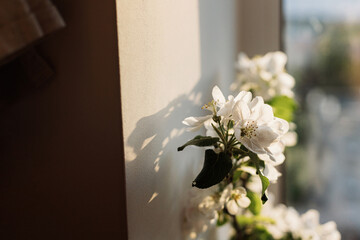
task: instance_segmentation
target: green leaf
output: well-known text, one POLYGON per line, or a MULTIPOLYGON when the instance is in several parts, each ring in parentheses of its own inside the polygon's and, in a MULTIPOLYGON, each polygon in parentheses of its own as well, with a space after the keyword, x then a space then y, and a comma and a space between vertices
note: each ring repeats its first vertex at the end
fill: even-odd
POLYGON ((266 189, 268 188, 269 184, 270 183, 268 178, 266 177, 259 171, 259 175, 262 183, 262 195, 261 199, 263 203, 264 204, 268 199, 265 193, 266 189))
POLYGON ((257 154, 253 153, 254 152, 249 152, 249 156, 251 159, 255 164, 257 170, 257 174, 258 174, 262 183, 262 195, 261 199, 263 203, 264 204, 268 199, 265 193, 265 192, 268 187, 270 183, 268 178, 263 175, 260 170, 260 165, 262 161, 258 158, 257 154))
POLYGON ((185 147, 192 145, 201 147, 212 146, 218 142, 219 140, 219 138, 217 138, 206 136, 201 136, 199 135, 194 138, 195 139, 190 140, 182 146, 177 149, 178 151, 182 151, 185 147))
POLYGON ((231 157, 223 152, 216 154, 213 150, 209 149, 205 151, 205 158, 203 168, 192 184, 193 187, 202 188, 200 189, 208 188, 222 181, 228 174, 232 168, 232 162, 231 157))
POLYGON ((290 122, 293 120, 293 114, 297 107, 297 105, 294 99, 286 96, 278 96, 276 97, 275 97, 269 101, 268 100, 268 104, 272 106, 274 112, 274 116, 277 117, 278 117, 290 122))
POLYGON ((254 215, 259 215, 261 211, 262 206, 262 202, 259 195, 253 192, 248 191, 247 193, 247 197, 251 200, 251 202, 248 208, 254 215))

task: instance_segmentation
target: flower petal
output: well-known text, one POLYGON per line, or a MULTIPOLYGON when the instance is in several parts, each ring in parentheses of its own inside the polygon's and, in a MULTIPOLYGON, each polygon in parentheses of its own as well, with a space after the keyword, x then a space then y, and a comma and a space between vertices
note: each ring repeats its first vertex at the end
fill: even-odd
POLYGON ((249 107, 252 113, 253 112, 258 111, 260 108, 264 103, 264 101, 262 97, 258 96, 256 97, 249 103, 249 107))
POLYGON ((286 133, 281 137, 281 141, 288 147, 291 147, 296 145, 297 143, 297 137, 298 137, 296 132, 292 131, 286 133))
POLYGON ((268 147, 264 148, 267 153, 268 154, 261 154, 260 153, 259 158, 272 165, 275 166, 279 165, 283 163, 285 159, 285 157, 283 153, 285 148, 285 146, 283 142, 278 140, 274 142, 268 147))
POLYGON ((226 203, 226 207, 228 211, 231 215, 235 215, 237 214, 239 210, 239 206, 238 205, 235 201, 236 200, 231 200, 226 203))
POLYGON ((277 78, 279 82, 278 84, 283 87, 286 88, 290 89, 294 87, 295 85, 295 80, 290 74, 283 72, 285 73, 282 73, 278 74, 277 78))
POLYGON ((236 200, 238 201, 236 201, 239 206, 243 208, 246 208, 250 205, 251 201, 248 197, 244 196, 246 197, 242 197, 238 199, 236 200))
POLYGON ((244 196, 246 196, 247 193, 245 188, 243 187, 239 187, 234 190, 236 193, 236 194, 244 196))
POLYGON ((182 123, 185 125, 189 126, 190 127, 196 127, 203 124, 205 121, 213 117, 211 116, 213 115, 205 115, 207 116, 199 117, 189 117, 184 119, 182 123))
POLYGON ((223 206, 228 199, 230 198, 232 189, 233 189, 233 185, 232 184, 228 184, 223 191, 219 200, 219 204, 223 206))
POLYGON ((239 102, 236 102, 233 108, 233 110, 232 114, 236 122, 240 121, 244 121, 250 117, 250 110, 247 103, 246 103, 242 101, 237 101, 239 102))
POLYGON ((260 75, 261 79, 267 82, 268 82, 273 78, 273 74, 267 71, 263 70, 259 72, 259 77, 260 75))
POLYGON ((247 103, 249 103, 251 101, 252 97, 252 96, 251 92, 246 91, 242 91, 235 97, 234 101, 236 102, 239 101, 243 101, 247 103))
POLYGON ((256 122, 259 124, 268 123, 266 122, 270 122, 275 119, 274 118, 273 110, 271 106, 267 104, 263 104, 260 108, 259 110, 259 114, 258 119, 253 119, 258 121, 256 122))
POLYGON ((276 118, 275 116, 274 120, 266 124, 268 126, 275 132, 280 135, 283 135, 288 132, 289 128, 289 123, 286 121, 280 118, 276 118))
POLYGON ((266 59, 267 63, 266 69, 270 72, 274 74, 278 73, 284 70, 285 65, 287 61, 287 56, 283 52, 277 51, 278 52, 273 52, 269 53, 264 56, 264 59, 266 59))
POLYGON ((223 105, 226 101, 226 100, 222 92, 221 91, 218 86, 214 86, 213 90, 212 91, 212 95, 214 100, 219 107, 223 105))
POLYGON ((231 115, 234 104, 234 99, 230 97, 228 101, 218 110, 217 115, 219 116, 223 116, 227 117, 231 115))
POLYGON ((301 215, 301 219, 305 228, 309 228, 310 229, 318 226, 319 224, 319 217, 320 219, 319 212, 317 210, 311 209, 305 213, 301 215))
POLYGON ((267 152, 262 147, 255 143, 251 141, 246 137, 241 137, 241 129, 239 133, 236 129, 235 132, 235 136, 240 143, 243 144, 246 148, 255 153, 260 154, 266 154, 267 152))
POLYGON ((285 155, 282 153, 277 153, 275 154, 268 150, 268 148, 265 148, 267 154, 260 154, 258 155, 261 160, 265 161, 265 162, 274 166, 277 166, 281 164, 285 161, 285 155))
POLYGON ((236 63, 236 68, 240 71, 244 71, 251 67, 252 63, 252 62, 245 53, 241 52, 240 54, 239 52, 238 58, 237 65, 236 63))
POLYGON ((256 144, 262 147, 267 147, 277 139, 279 135, 275 132, 269 127, 264 125, 260 125, 256 131, 256 135, 251 138, 251 141, 256 144))
POLYGON ((249 166, 240 166, 242 167, 238 168, 239 170, 243 171, 252 175, 256 175, 256 168, 249 166))
POLYGON ((282 175, 275 167, 270 164, 265 164, 265 167, 263 172, 264 174, 264 176, 268 178, 270 182, 275 183, 276 183, 277 179, 282 175))

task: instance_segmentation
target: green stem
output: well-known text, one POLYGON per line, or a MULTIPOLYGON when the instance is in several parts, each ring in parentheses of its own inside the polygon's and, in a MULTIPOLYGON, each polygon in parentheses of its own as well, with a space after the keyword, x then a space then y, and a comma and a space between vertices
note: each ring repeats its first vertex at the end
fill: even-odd
POLYGON ((241 240, 243 238, 243 234, 241 229, 237 222, 236 218, 237 217, 233 215, 231 216, 232 218, 232 224, 236 232, 236 236, 235 239, 237 240, 241 240))
POLYGON ((223 135, 221 131, 219 131, 219 129, 212 124, 211 124, 213 128, 216 132, 222 141, 222 142, 226 147, 226 140, 225 140, 223 135))

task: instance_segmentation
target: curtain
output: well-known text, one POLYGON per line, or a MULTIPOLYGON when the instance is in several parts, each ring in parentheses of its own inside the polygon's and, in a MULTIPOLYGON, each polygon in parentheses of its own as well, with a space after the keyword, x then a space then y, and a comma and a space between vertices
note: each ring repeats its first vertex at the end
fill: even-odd
POLYGON ((37 52, 33 46, 41 39, 47 35, 65 26, 63 19, 56 8, 50 0, 0 0, 0 110, 5 106, 21 97, 46 84, 51 79, 54 74, 52 67, 37 52))
POLYGON ((55 7, 49 0, 0 0, 0 61, 10 57, 17 53, 21 50, 32 44, 41 38, 54 31, 65 26, 64 21, 55 7))

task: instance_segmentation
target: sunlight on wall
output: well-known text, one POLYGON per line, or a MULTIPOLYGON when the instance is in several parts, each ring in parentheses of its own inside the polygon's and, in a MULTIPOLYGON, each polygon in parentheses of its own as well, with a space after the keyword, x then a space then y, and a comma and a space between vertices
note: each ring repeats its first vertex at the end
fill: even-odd
POLYGON ((223 84, 227 87, 234 77, 233 64, 236 58, 236 0, 226 2, 209 0, 161 1, 117 0, 117 6, 120 64, 123 126, 125 146, 128 222, 130 239, 183 239, 181 231, 182 211, 191 183, 203 164, 203 151, 194 147, 180 153, 176 152, 177 147, 193 137, 193 133, 186 132, 181 122, 185 117, 202 115, 201 105, 210 101, 210 92, 214 84, 223 84))
POLYGON ((187 96, 192 92, 199 97, 198 91, 194 91, 194 87, 200 81, 200 45, 198 19, 198 5, 196 1, 189 0, 183 1, 162 1, 118 0, 117 5, 120 60, 121 86, 125 148, 127 192, 129 239, 181 239, 181 218, 183 202, 187 191, 191 186, 193 170, 202 161, 195 161, 202 158, 198 151, 181 155, 176 152, 176 146, 188 139, 184 136, 180 137, 183 132, 182 119, 195 109, 194 101, 188 100, 187 96))

